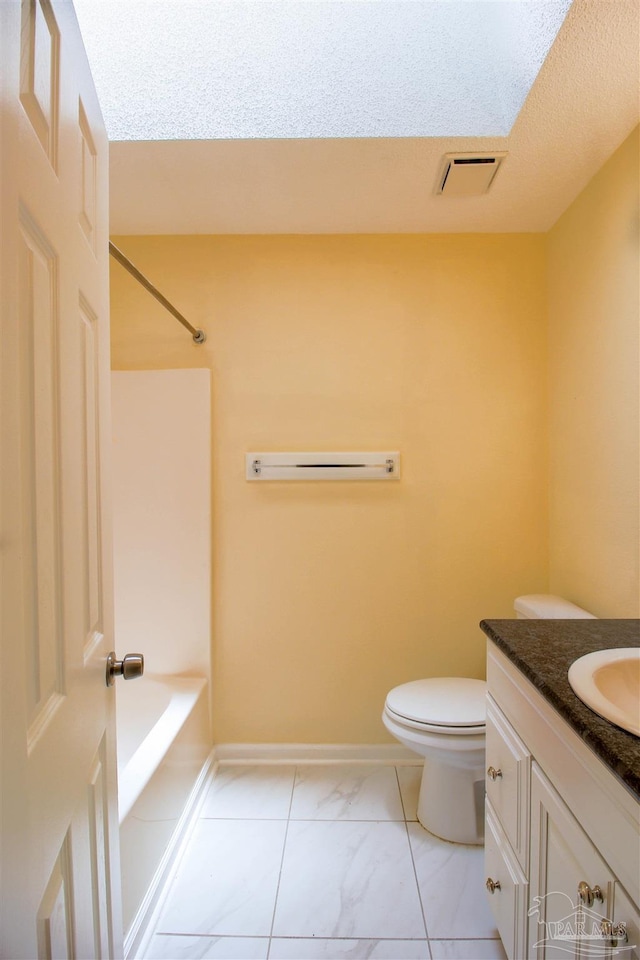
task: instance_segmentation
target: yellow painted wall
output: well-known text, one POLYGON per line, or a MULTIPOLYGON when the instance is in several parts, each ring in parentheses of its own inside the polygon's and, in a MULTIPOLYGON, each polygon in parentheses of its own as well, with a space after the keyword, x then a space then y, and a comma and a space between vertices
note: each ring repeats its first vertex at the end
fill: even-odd
POLYGON ((550 406, 550 588, 603 617, 640 617, 639 515, 640 497, 639 417, 640 413, 639 358, 640 251, 639 246, 639 139, 637 128, 563 215, 548 235, 550 406))
POLYGON ((379 719, 386 692, 395 684, 428 675, 484 676, 484 642, 477 625, 482 617, 511 616, 513 596, 547 588, 546 336, 544 237, 535 235, 483 236, 129 237, 114 239, 192 321, 207 328, 208 342, 201 348, 117 264, 112 265, 113 366, 118 369, 211 366, 213 373, 213 658, 215 739, 219 742, 381 742, 390 739, 379 719), (243 454, 253 450, 323 450, 401 450, 403 479, 396 483, 330 482, 246 483, 243 454))

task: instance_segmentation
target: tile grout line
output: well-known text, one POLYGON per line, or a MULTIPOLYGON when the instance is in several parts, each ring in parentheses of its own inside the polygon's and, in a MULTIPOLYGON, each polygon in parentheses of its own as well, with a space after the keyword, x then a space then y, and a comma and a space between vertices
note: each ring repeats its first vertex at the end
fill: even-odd
POLYGON ((397 767, 394 767, 403 810, 405 817, 404 823, 411 860, 416 886, 425 931, 425 935, 427 942, 427 947, 430 959, 432 957, 430 941, 424 908, 417 872, 411 840, 408 828, 408 822, 406 817, 406 813, 397 767))
POLYGON ((298 764, 293 767, 293 775, 291 791, 287 815, 280 867, 272 917, 267 952, 267 960, 269 960, 271 951, 276 912, 284 862, 289 826, 291 821, 290 817, 297 777, 298 764))
POLYGON ((290 819, 294 823, 321 824, 335 823, 368 824, 393 823, 401 825, 407 822, 418 822, 410 820, 405 822, 405 818, 399 819, 391 819, 383 817, 366 819, 352 818, 284 818, 238 817, 234 818, 230 817, 221 818, 215 817, 203 818, 209 821, 221 822, 238 823, 246 820, 250 820, 257 823, 274 823, 285 822, 290 819))
POLYGON ((399 792, 401 805, 403 814, 403 819, 406 824, 407 821, 407 814, 399 778, 398 770, 396 766, 394 766, 394 771, 399 792))

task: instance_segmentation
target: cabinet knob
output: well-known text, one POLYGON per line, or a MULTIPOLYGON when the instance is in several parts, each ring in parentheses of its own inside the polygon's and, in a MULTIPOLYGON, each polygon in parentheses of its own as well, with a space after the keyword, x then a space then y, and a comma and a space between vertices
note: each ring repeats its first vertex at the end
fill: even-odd
POLYGON ((595 901, 604 902, 604 896, 600 887, 597 885, 592 888, 584 881, 581 881, 578 886, 578 896, 580 901, 586 906, 591 907, 595 901))
POLYGON ((502 778, 503 775, 501 769, 497 769, 490 765, 487 770, 487 774, 490 780, 495 781, 502 778))
POLYGON ((615 924, 610 920, 605 919, 600 922, 600 933, 604 939, 608 942, 608 945, 615 948, 620 942, 625 943, 628 941, 626 923, 622 922, 615 924))
POLYGON ((486 881, 485 885, 488 892, 493 895, 496 890, 501 890, 501 885, 499 880, 494 880, 489 877, 486 881))

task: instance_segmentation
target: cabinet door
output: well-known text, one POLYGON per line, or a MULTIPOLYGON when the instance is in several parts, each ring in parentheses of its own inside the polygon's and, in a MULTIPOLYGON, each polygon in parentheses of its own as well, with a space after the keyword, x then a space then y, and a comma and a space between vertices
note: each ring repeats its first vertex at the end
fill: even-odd
POLYGON ((529 926, 529 956, 538 960, 558 958, 606 957, 610 955, 608 943, 601 933, 601 922, 613 913, 614 877, 574 817, 534 761, 532 767, 531 816, 531 856, 529 926))
POLYGON ((526 955, 526 946, 528 895, 528 886, 527 881, 495 814, 489 801, 486 806, 485 854, 486 886, 490 905, 508 960, 522 960, 526 955))
POLYGON ((614 891, 611 945, 614 957, 618 951, 624 960, 640 960, 640 911, 617 880, 614 891), (625 930, 622 934, 621 927, 625 930))
POLYGON ((492 806, 524 872, 528 870, 529 826, 530 754, 526 746, 520 739, 509 722, 490 696, 487 705, 486 736, 486 795, 492 806))

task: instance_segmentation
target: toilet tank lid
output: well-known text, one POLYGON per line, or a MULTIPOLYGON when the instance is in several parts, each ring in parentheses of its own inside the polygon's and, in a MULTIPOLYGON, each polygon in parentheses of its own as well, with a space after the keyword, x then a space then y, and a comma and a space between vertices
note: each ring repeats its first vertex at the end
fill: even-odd
POLYGON ((596 619, 596 617, 582 608, 563 598, 553 595, 545 594, 522 595, 514 600, 514 610, 529 619, 596 619))
POLYGON ((486 681, 468 678, 437 677, 412 681, 393 688, 387 696, 386 706, 394 713, 401 717, 427 724, 461 727, 475 727, 484 726, 486 719, 486 681))

